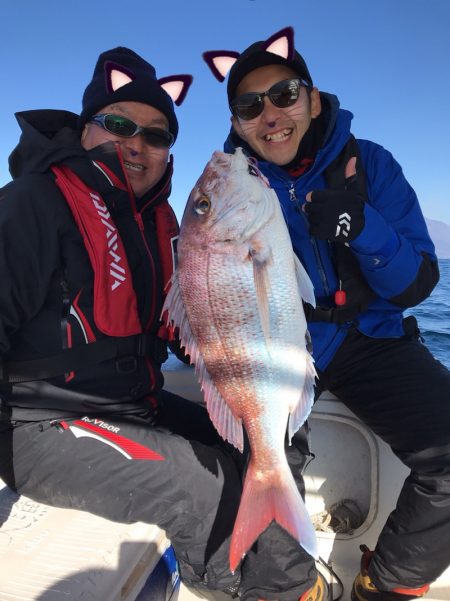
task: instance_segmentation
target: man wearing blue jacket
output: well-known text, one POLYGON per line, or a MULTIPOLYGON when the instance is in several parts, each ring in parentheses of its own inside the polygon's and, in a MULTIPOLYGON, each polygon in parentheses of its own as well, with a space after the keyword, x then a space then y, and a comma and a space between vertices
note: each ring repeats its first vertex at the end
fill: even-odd
MULTIPOLYGON (((404 318, 403 311, 427 299, 439 279, 438 263, 415 192, 405 178, 398 163, 384 147, 366 140, 354 140, 350 130, 352 114, 340 108, 337 96, 317 91, 303 58, 294 48, 292 28, 286 28, 267 40, 254 43, 243 52, 206 52, 203 57, 221 82, 232 62, 227 87, 233 127, 224 147, 228 153, 240 146, 259 161, 259 166, 278 195, 295 250, 314 284, 317 308, 306 307, 316 366, 318 371, 317 394, 329 389, 386 442, 411 471, 405 482, 396 508, 387 520, 374 551, 363 549, 360 573, 356 576, 351 596, 353 601, 404 601, 425 596, 431 583, 450 565, 450 372, 437 361, 423 344, 414 317, 404 318)), ((301 599, 324 599, 323 586, 315 575, 313 558, 302 556, 298 561, 298 589, 301 599)), ((275 591, 273 599, 286 598, 275 591)))

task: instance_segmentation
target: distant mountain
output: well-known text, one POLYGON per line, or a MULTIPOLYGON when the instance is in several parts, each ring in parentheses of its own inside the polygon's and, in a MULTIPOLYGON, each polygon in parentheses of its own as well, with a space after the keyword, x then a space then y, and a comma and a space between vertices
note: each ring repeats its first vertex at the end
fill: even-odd
POLYGON ((450 225, 449 225, 440 221, 425 218, 429 233, 435 245, 438 258, 442 259, 446 259, 450 258, 450 225))

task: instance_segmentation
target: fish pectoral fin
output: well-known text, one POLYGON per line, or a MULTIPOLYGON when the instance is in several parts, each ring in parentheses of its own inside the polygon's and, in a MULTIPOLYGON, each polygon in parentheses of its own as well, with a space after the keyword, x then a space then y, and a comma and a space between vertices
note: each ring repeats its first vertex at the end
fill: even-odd
POLYGON ((316 304, 313 285, 309 276, 303 266, 298 257, 294 253, 294 259, 296 276, 299 293, 302 299, 306 302, 310 304, 315 308, 316 304))
POLYGON ((317 376, 313 358, 309 352, 305 351, 305 378, 301 393, 296 404, 290 412, 288 427, 288 439, 290 445, 293 436, 307 419, 311 411, 314 401, 314 395, 315 379, 317 376))
POLYGON ((272 253, 271 249, 266 247, 262 250, 255 247, 251 247, 249 253, 253 266, 253 273, 257 304, 262 329, 266 341, 270 340, 270 320, 269 303, 270 283, 268 269, 272 260, 272 253))

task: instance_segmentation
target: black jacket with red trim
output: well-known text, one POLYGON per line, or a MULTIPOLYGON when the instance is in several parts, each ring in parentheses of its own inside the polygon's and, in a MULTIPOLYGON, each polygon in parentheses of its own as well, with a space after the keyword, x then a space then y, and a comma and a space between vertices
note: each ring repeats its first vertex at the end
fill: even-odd
POLYGON ((175 217, 167 202, 171 187, 172 163, 157 186, 142 198, 130 203, 130 191, 117 152, 107 144, 87 151, 81 146, 77 129, 77 116, 69 112, 44 110, 16 114, 22 133, 19 144, 10 156, 10 170, 14 180, 0 190, 0 391, 3 418, 21 421, 61 416, 109 413, 147 415, 153 411, 163 382, 160 366, 164 359, 165 345, 156 338, 161 326, 160 317, 167 274, 162 265, 162 251, 166 266, 170 249, 161 250, 161 237, 173 242, 177 226, 175 217), (98 196, 105 205, 125 250, 140 328, 145 335, 138 338, 106 335, 94 317, 95 292, 98 293, 98 284, 94 287, 94 269, 84 240, 64 195, 55 183, 54 165, 67 170, 98 196), (7 376, 14 366, 26 366, 38 372, 39 360, 43 362, 44 376, 51 357, 60 357, 69 348, 79 352, 82 360, 73 365, 65 359, 63 373, 34 380, 30 377, 16 383, 7 376), (114 357, 83 361, 83 352, 89 345, 91 350, 111 343, 128 342, 114 357), (164 218, 158 220, 162 207, 164 218), (166 222, 168 230, 161 234, 166 222))

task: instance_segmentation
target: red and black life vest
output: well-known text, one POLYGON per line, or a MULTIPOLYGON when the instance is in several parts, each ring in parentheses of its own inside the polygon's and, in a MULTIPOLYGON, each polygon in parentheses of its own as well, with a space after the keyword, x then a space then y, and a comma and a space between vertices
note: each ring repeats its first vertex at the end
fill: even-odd
MULTIPOLYGON (((14 383, 51 378, 110 359, 123 356, 150 356, 158 363, 162 363, 167 356, 167 339, 173 338, 163 325, 159 329, 157 335, 143 331, 138 314, 137 299, 123 242, 107 208, 99 193, 88 186, 72 171, 64 166, 52 166, 56 184, 61 191, 71 211, 80 233, 91 263, 94 275, 93 316, 96 328, 108 337, 81 346, 65 349, 53 356, 27 361, 4 363, 1 380, 14 383)), ((162 279, 167 287, 175 266, 176 241, 178 237, 178 224, 174 213, 168 202, 164 200, 153 208, 162 279)), ((114 185, 126 191, 125 187, 108 169, 108 177, 112 177, 114 185)))

